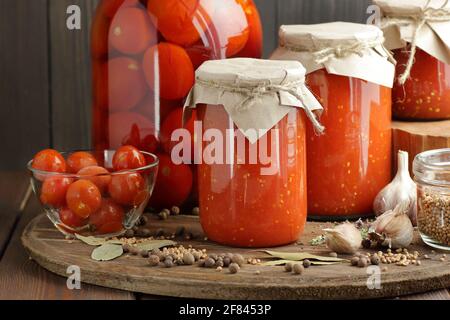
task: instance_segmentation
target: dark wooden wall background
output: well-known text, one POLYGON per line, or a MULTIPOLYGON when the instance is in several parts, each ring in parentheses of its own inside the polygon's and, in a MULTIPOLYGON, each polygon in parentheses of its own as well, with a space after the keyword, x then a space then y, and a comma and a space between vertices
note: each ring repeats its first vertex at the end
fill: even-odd
MULTIPOLYGON (((89 27, 93 12, 98 0, 0 0, 0 144, 0 169, 22 169, 27 161, 38 150, 49 146, 62 150, 90 147, 90 101, 91 89, 89 49, 89 27), (69 31, 66 27, 66 8, 73 4, 80 5, 82 12, 82 31, 69 31)), ((255 0, 261 14, 265 32, 264 50, 266 57, 276 47, 278 26, 282 24, 307 23, 315 23, 338 20, 342 21, 365 22, 367 17, 366 10, 371 0, 255 0)))

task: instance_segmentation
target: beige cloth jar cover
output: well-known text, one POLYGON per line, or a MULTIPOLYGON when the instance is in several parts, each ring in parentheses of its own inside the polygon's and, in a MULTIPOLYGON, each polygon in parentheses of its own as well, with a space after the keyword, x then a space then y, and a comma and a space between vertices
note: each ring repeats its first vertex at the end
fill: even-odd
POLYGON ((279 38, 279 47, 271 56, 271 60, 293 60, 300 61, 305 67, 308 73, 325 68, 328 73, 357 78, 392 88, 395 74, 395 63, 389 50, 384 47, 384 38, 383 33, 377 26, 342 22, 327 23, 310 25, 286 25, 280 27, 279 38))
POLYGON ((406 47, 409 42, 411 45, 411 55, 404 75, 401 76, 400 82, 404 83, 409 76, 409 72, 413 63, 416 46, 442 62, 450 64, 450 1, 446 0, 373 0, 374 4, 378 5, 382 12, 381 28, 383 29, 386 39, 385 46, 392 50, 406 47))
POLYGON ((196 82, 188 96, 185 105, 185 111, 188 115, 189 109, 194 108, 199 104, 222 105, 233 121, 251 143, 254 143, 291 111, 293 107, 303 108, 319 133, 324 129, 317 120, 313 111, 321 111, 322 107, 315 97, 304 84, 306 71, 302 64, 296 61, 276 61, 240 58, 231 59, 208 61, 202 64, 196 71, 196 82))

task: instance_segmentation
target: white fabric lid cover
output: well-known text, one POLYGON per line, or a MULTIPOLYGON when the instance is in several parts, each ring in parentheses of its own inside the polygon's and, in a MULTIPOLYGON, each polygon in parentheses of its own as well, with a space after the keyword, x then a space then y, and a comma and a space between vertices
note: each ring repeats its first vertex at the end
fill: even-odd
POLYGON ((255 142, 275 125, 295 107, 303 108, 310 119, 319 131, 323 130, 312 111, 322 109, 321 105, 305 85, 305 68, 297 61, 276 61, 242 58, 221 60, 212 60, 204 63, 196 70, 196 81, 186 101, 185 106, 186 112, 189 108, 195 108, 197 104, 223 105, 225 109, 235 124, 251 142, 255 142))
POLYGON ((272 54, 271 59, 278 60, 298 60, 304 65, 308 73, 325 68, 329 73, 358 78, 392 88, 395 72, 395 63, 389 51, 383 46, 384 40, 383 32, 377 26, 344 22, 332 22, 323 24, 303 25, 285 25, 280 27, 279 35, 280 47, 272 54))

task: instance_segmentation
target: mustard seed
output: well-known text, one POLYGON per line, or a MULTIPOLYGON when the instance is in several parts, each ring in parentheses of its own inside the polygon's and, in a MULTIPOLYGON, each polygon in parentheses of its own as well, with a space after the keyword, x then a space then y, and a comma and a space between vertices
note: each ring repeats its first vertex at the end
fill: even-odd
POLYGON ((215 266, 215 260, 211 258, 207 258, 204 263, 204 266, 207 268, 211 268, 215 266))

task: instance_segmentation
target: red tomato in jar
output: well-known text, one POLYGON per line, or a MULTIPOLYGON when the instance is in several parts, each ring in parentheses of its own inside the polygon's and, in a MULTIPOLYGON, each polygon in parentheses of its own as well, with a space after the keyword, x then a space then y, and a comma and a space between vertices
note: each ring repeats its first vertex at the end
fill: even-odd
POLYGON ((122 205, 135 206, 140 205, 145 199, 145 194, 148 193, 145 179, 141 174, 137 173, 126 173, 122 174, 114 174, 111 179, 108 189, 110 195, 113 200, 117 203, 122 205))
POLYGON ((57 172, 62 173, 66 172, 66 162, 64 158, 58 151, 51 149, 47 149, 37 153, 34 157, 32 163, 32 168, 42 171, 51 172, 57 172))
POLYGON ((157 45, 150 47, 144 54, 143 62, 142 66, 144 71, 145 77, 150 88, 154 91, 159 86, 160 96, 165 99, 173 100, 182 99, 188 94, 194 83, 194 69, 191 61, 184 48, 167 42, 162 42, 157 45), (155 71, 159 71, 159 77, 155 75, 155 71))
POLYGON ((97 233, 103 234, 107 234, 111 233, 118 232, 123 229, 123 221, 125 214, 124 209, 119 205, 110 199, 103 199, 100 209, 93 214, 89 218, 89 223, 94 226, 97 233))
POLYGON ((95 184, 102 194, 106 192, 109 184, 111 180, 111 178, 110 174, 108 170, 102 167, 98 166, 90 166, 82 169, 76 174, 83 177, 83 179, 88 180, 95 184))
POLYGON ((157 41, 157 33, 146 11, 138 8, 130 7, 132 8, 125 8, 119 11, 114 17, 111 26, 109 36, 111 46, 122 53, 132 55, 141 53, 151 45, 155 44, 157 41))
POLYGON ((107 57, 109 47, 108 42, 108 38, 110 26, 110 21, 107 17, 99 16, 98 18, 94 19, 92 23, 91 34, 91 54, 93 58, 99 59, 107 57))
POLYGON ((162 35, 169 41, 183 46, 187 46, 197 42, 206 29, 210 22, 210 16, 200 7, 199 0, 148 0, 147 8, 150 14, 162 35))
POLYGON ((69 187, 73 180, 69 178, 65 177, 55 176, 51 176, 53 177, 49 177, 43 182, 40 195, 40 199, 43 204, 46 205, 52 206, 56 208, 64 206, 66 202, 66 194, 69 187))
POLYGON ((153 124, 145 117, 135 112, 119 112, 111 115, 108 122, 109 126, 109 148, 116 149, 123 145, 128 145, 139 146, 141 143, 141 138, 154 133, 155 131, 153 124))
POLYGON ((113 168, 116 171, 135 169, 143 167, 146 165, 146 161, 144 155, 136 148, 132 146, 128 145, 127 146, 123 146, 116 150, 112 160, 113 168))
POLYGON ((100 10, 103 12, 105 16, 109 18, 113 18, 116 13, 120 10, 131 7, 134 7, 139 5, 139 0, 104 0, 100 3, 99 7, 99 11, 100 10))
POLYGON ((101 201, 102 197, 100 192, 96 185, 92 182, 88 180, 83 179, 75 182, 70 185, 67 191, 66 200, 68 208, 72 210, 76 215, 83 219, 88 218, 92 214, 99 209, 101 205, 101 201))
POLYGON ((70 228, 78 228, 83 226, 86 224, 86 220, 85 220, 81 218, 73 212, 73 211, 66 207, 60 209, 59 214, 60 221, 66 226, 70 228))
POLYGON ((181 142, 171 141, 172 135, 174 131, 180 129, 187 130, 189 133, 191 138, 189 141, 183 140, 183 144, 189 144, 183 147, 187 150, 193 150, 194 146, 194 122, 196 117, 195 114, 195 110, 193 110, 191 117, 183 128, 183 109, 176 109, 169 114, 163 123, 161 129, 161 143, 165 152, 168 154, 170 154, 174 146, 181 142))
POLYGON ((190 166, 184 164, 176 165, 172 162, 170 157, 161 153, 159 156, 159 171, 154 191, 150 200, 150 206, 157 208, 169 208, 173 206, 181 206, 187 199, 192 189, 193 181, 193 175, 190 166))
POLYGON ((70 173, 76 174, 77 173, 82 169, 86 167, 93 166, 97 166, 98 164, 96 159, 92 154, 88 152, 81 151, 79 152, 75 152, 70 155, 67 159, 67 171, 70 173))
MULTIPOLYGON (((130 109, 137 105, 145 96, 147 92, 147 87, 140 63, 133 59, 125 57, 111 58, 107 63, 107 68, 102 71, 107 72, 108 96, 108 104, 111 111, 125 111, 130 109)), ((102 78, 105 78, 104 73, 102 78)))

